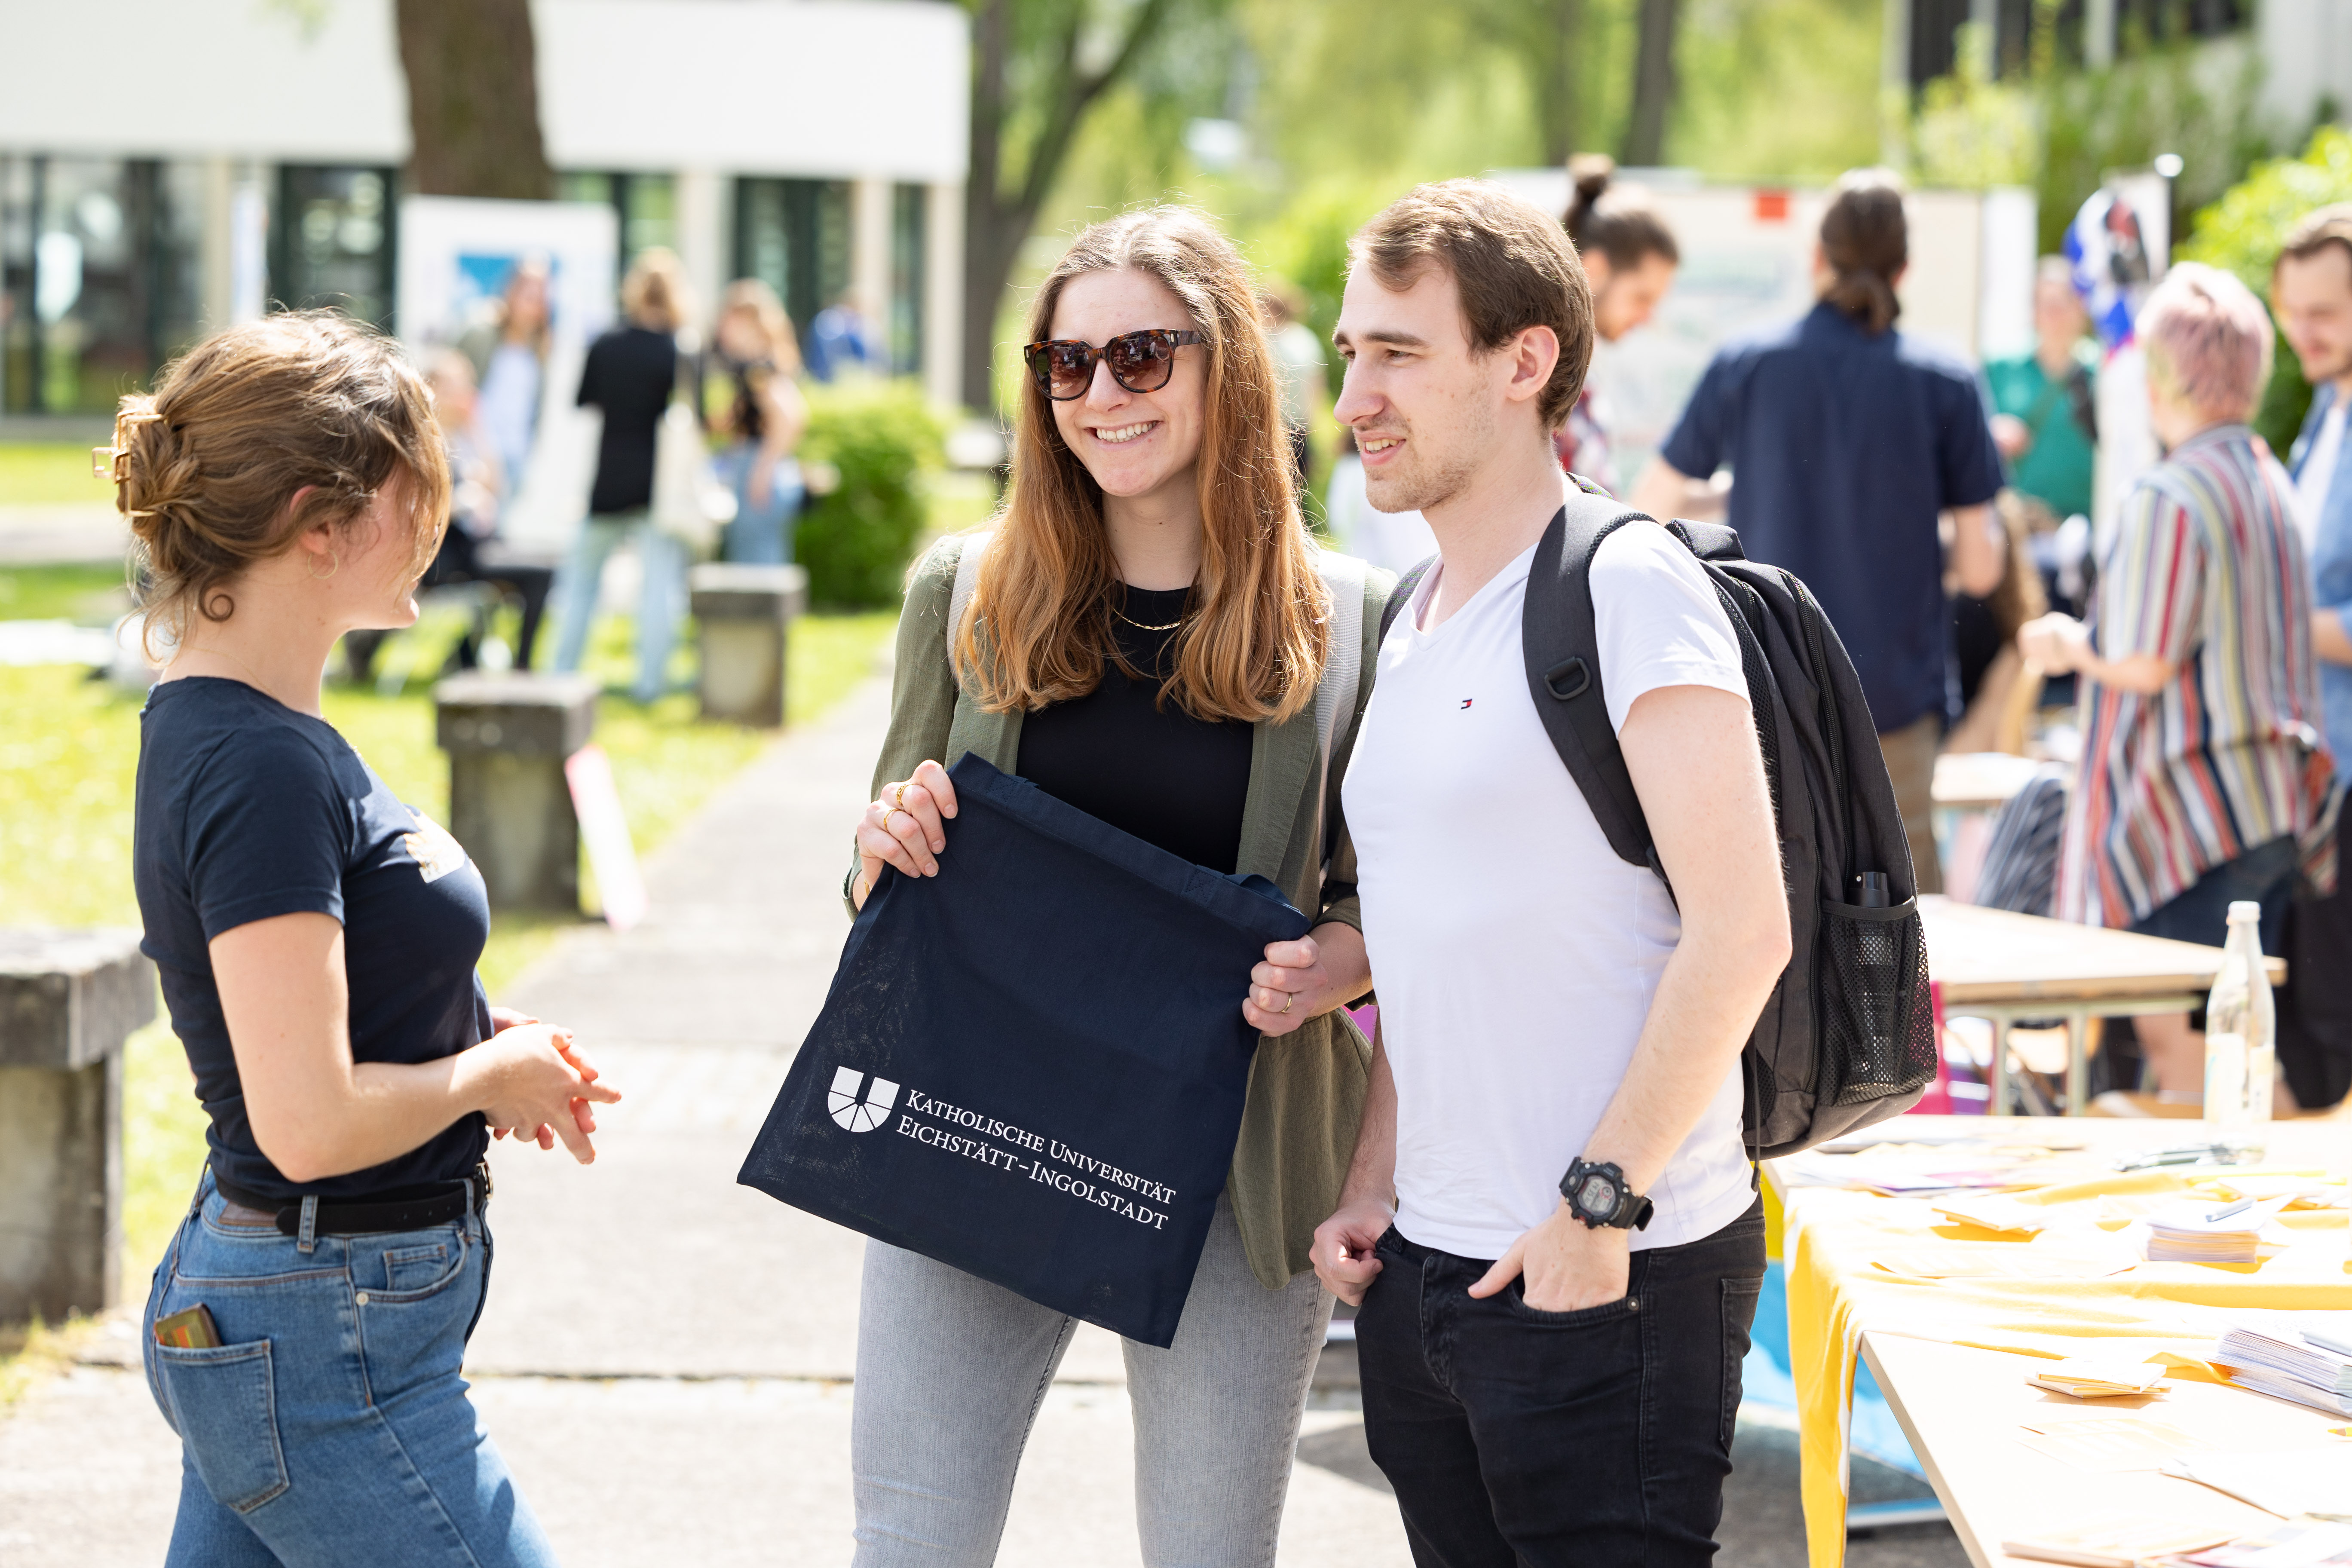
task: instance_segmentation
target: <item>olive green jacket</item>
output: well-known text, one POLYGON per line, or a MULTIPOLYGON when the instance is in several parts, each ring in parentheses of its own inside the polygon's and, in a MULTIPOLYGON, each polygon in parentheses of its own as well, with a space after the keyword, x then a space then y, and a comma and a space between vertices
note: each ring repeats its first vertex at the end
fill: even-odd
MULTIPOLYGON (((1313 1229, 1335 1209, 1356 1141, 1368 1079, 1370 1047, 1342 1013, 1336 1011, 1310 1019, 1289 1036, 1262 1037, 1227 1187, 1251 1267, 1263 1285, 1276 1289, 1308 1267, 1313 1229)), ((1257 722, 1236 870, 1267 877, 1301 910, 1361 929, 1353 847, 1339 816, 1340 782, 1373 684, 1381 615, 1395 579, 1373 568, 1367 573, 1360 673, 1354 712, 1342 718, 1322 797, 1318 799, 1318 737, 1312 704, 1285 722, 1257 722), (1319 853, 1327 818, 1338 826, 1327 879, 1319 853)), ((1007 773, 1016 772, 1024 713, 987 711, 951 670, 946 618, 966 535, 944 540, 919 563, 911 579, 898 631, 891 720, 874 776, 875 794, 931 758, 949 767, 969 752, 1007 773)), ((1235 975, 1236 1007, 1246 977, 1235 975)))

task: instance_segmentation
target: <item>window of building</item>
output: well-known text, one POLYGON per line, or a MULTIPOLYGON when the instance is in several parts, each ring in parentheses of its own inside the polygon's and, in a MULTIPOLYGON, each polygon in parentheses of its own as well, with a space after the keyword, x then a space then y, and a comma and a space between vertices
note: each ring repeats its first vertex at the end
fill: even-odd
POLYGON ((815 315, 838 299, 850 287, 851 189, 846 182, 741 177, 736 183, 733 276, 761 279, 776 290, 805 347, 815 315))
POLYGON ((559 195, 564 200, 609 204, 615 211, 619 238, 618 270, 624 274, 641 252, 657 247, 677 249, 677 237, 676 178, 673 174, 621 172, 565 174, 559 177, 559 195))
MULTIPOLYGON (((2121 60, 2147 47, 2229 34, 2248 26, 2252 18, 2250 0, 2113 0, 2114 37, 2108 40, 2108 58, 2121 60)), ((2088 57, 2086 0, 2061 0, 2053 6, 2042 0, 1991 0, 1987 13, 1993 29, 1991 68, 1995 76, 2012 76, 2030 69, 2035 54, 2035 28, 2046 19, 2053 55, 2059 65, 2080 68, 2088 57)), ((1957 69, 1958 28, 1978 15, 1971 0, 1911 0, 1910 79, 1915 89, 1957 69)))
POLYGON ((927 187, 918 184, 898 184, 894 189, 888 347, 895 374, 919 374, 923 362, 927 187))
POLYGON ((289 164, 278 169, 278 197, 270 216, 269 293, 273 303, 286 309, 333 309, 387 331, 394 330, 396 248, 396 174, 393 169, 289 164))
POLYGON ((0 413, 63 415, 110 413, 122 395, 145 388, 159 365, 194 339, 198 325, 200 191, 195 166, 147 160, 61 158, 0 155, 0 413))

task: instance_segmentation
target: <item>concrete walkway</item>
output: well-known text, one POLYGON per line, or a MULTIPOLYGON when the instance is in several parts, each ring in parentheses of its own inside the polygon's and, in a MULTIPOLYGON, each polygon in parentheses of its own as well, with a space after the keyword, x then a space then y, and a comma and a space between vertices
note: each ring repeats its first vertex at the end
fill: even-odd
MULTIPOLYGON (((791 735, 723 788, 649 867, 652 914, 625 935, 589 927, 571 934, 504 999, 575 1027, 625 1101, 603 1112, 597 1164, 498 1144, 495 1289, 468 1361, 480 1409, 569 1565, 835 1564, 851 1555, 848 1435, 861 1238, 733 1184, 736 1169, 824 994, 845 929, 837 894, 848 827, 865 791, 887 700, 876 680, 820 724, 791 735)), ((161 1561, 178 1482, 178 1447, 149 1401, 127 1321, 117 1321, 69 1374, 41 1387, 0 1422, 0 1563, 11 1568, 128 1568, 161 1561)), ((1022 1468, 1001 1563, 1050 1568, 1134 1564, 1131 1427, 1116 1340, 1083 1329, 1042 1412, 1022 1468)), ((1393 1503, 1366 1456, 1351 1389, 1327 1388, 1308 1414, 1281 1539, 1284 1568, 1406 1568, 1410 1559, 1393 1503)), ((1788 1434, 1744 1426, 1722 1561, 1747 1568, 1792 1568, 1803 1559, 1793 1510, 1794 1448, 1788 1434)), ((1937 1568, 1964 1561, 1941 1528, 1916 1540, 1856 1547, 1855 1568, 1937 1568)), ((1858 1477, 1865 1496, 1894 1491, 1903 1481, 1858 1477)))

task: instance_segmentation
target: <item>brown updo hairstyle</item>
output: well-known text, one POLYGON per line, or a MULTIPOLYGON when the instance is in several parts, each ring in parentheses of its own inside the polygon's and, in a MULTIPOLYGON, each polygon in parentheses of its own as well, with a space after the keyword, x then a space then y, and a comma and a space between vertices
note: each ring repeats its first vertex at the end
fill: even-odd
POLYGON ((1894 281, 1907 264, 1907 225, 1899 177, 1885 168, 1851 171, 1841 178, 1819 232, 1822 257, 1832 276, 1820 296, 1874 335, 1885 331, 1900 314, 1894 281))
POLYGON ((1639 202, 1618 199, 1605 211, 1600 210, 1601 198, 1610 190, 1617 168, 1613 160, 1604 154, 1585 154, 1573 159, 1568 167, 1573 188, 1570 204, 1560 221, 1580 258, 1597 253, 1606 258, 1612 270, 1637 270, 1653 256, 1662 257, 1669 265, 1680 265, 1679 247, 1671 229, 1654 209, 1639 202))
POLYGON ((347 529, 390 487, 398 487, 413 536, 412 564, 420 576, 437 549, 449 515, 450 475, 428 388, 392 340, 331 310, 282 313, 219 332, 166 368, 155 391, 121 399, 113 447, 98 450, 134 536, 132 566, 146 584, 142 595, 149 626, 182 641, 194 615, 218 624, 235 613, 234 583, 247 568, 289 551, 301 532, 323 523, 347 529))

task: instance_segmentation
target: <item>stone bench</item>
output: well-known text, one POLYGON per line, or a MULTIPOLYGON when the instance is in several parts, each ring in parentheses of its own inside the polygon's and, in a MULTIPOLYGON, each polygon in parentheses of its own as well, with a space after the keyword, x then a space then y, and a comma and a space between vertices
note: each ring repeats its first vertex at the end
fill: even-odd
POLYGON ((692 567, 689 578, 692 610, 698 623, 701 668, 699 685, 702 717, 766 728, 781 727, 784 721, 789 623, 806 609, 807 573, 803 567, 711 563, 692 567))
POLYGON ((74 1311, 102 1311, 121 1300, 123 1183, 122 1119, 123 1046, 129 1035, 156 1016, 153 966, 138 952, 139 931, 120 931, 0 930, 0 1322, 59 1321, 74 1311))
POLYGON ((491 908, 578 912, 580 833, 563 764, 593 734, 599 683, 587 676, 475 672, 446 679, 436 685, 436 740, 450 757, 450 832, 466 849, 484 878, 491 908))

